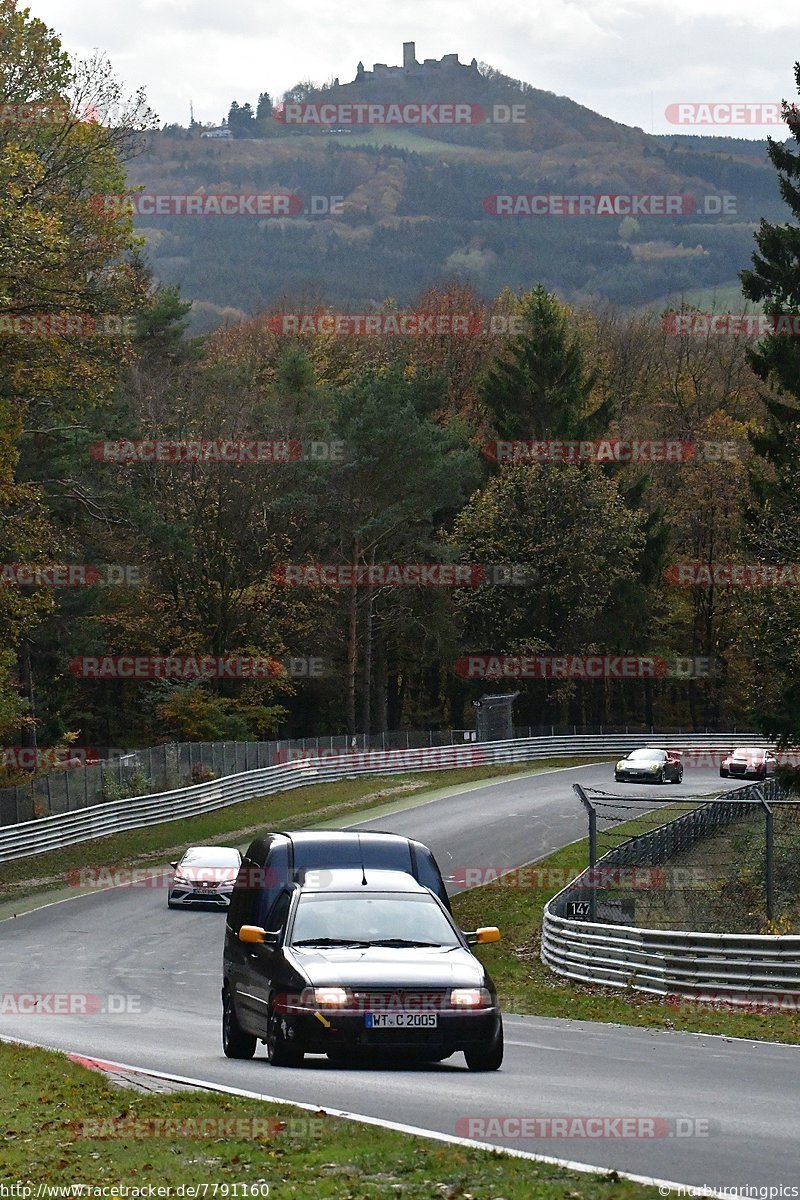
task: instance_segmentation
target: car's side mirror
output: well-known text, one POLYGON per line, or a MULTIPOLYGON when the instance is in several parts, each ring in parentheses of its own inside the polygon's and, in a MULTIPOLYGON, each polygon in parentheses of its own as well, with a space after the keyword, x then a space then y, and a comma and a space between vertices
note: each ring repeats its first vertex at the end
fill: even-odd
POLYGON ((251 925, 242 925, 239 930, 238 937, 241 942, 248 944, 265 944, 267 933, 263 928, 251 925))
POLYGON ((501 940, 501 933, 497 927, 482 927, 473 932, 465 933, 465 935, 469 944, 487 944, 496 942, 501 940))
POLYGON ((173 869, 177 869, 178 865, 179 865, 177 861, 175 862, 170 862, 170 864, 169 864, 173 869))
POLYGON ((238 936, 240 941, 247 944, 261 945, 267 950, 276 951, 280 941, 280 930, 270 931, 265 930, 261 927, 249 925, 244 925, 240 927, 238 936))

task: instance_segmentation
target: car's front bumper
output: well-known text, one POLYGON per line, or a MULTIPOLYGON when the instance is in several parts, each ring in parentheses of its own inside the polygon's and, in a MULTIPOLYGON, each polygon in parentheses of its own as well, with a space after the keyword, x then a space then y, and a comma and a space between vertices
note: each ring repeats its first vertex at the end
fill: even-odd
POLYGON ((232 889, 192 887, 187 885, 182 885, 177 888, 171 887, 168 893, 168 900, 171 905, 183 907, 211 907, 221 909, 227 909, 230 904, 232 889))
POLYGON ((279 1019, 285 1021, 287 1036, 301 1045, 309 1053, 345 1052, 350 1054, 367 1053, 409 1053, 444 1058, 459 1051, 491 1047, 495 1043, 501 1023, 499 1009, 493 1008, 474 1013, 438 1012, 436 1027, 367 1028, 365 1013, 337 1013, 332 1010, 319 1010, 319 1014, 310 1011, 281 1014, 279 1019))

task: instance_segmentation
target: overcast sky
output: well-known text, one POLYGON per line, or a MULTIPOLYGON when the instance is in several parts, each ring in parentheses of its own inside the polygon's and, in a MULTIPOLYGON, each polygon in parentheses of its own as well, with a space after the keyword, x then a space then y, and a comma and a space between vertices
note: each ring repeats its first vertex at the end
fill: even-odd
MULTIPOLYGON (((82 57, 97 48, 108 53, 119 77, 133 90, 142 84, 160 120, 188 124, 190 100, 197 120, 219 122, 227 113, 231 100, 256 102, 259 92, 268 90, 274 101, 299 79, 351 81, 359 58, 369 69, 375 61, 400 65, 403 41, 416 41, 417 59, 455 52, 467 64, 473 56, 511 76, 575 100, 615 120, 653 132, 674 132, 678 127, 665 119, 666 106, 679 102, 766 102, 796 98, 792 66, 800 56, 800 11, 795 0, 703 0, 514 0, 470 5, 452 0, 371 0, 350 6, 325 0, 293 0, 283 5, 261 0, 28 0, 32 13, 54 28, 71 54, 82 57)), ((769 128, 716 125, 682 131, 764 137, 769 128)))

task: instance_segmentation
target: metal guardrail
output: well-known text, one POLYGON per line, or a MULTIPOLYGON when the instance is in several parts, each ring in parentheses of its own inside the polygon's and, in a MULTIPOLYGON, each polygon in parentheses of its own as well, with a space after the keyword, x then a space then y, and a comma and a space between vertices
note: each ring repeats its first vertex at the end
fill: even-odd
POLYGON ((655 742, 666 748, 716 749, 733 744, 764 744, 758 735, 726 734, 692 735, 618 734, 531 738, 500 742, 393 751, 336 752, 267 767, 155 795, 109 801, 76 811, 42 818, 0 828, 0 862, 70 846, 126 830, 199 815, 253 798, 277 793, 313 783, 335 781, 367 774, 390 774, 439 769, 450 769, 563 757, 599 757, 617 754, 655 742))
MULTIPOLYGON (((659 995, 695 997, 699 994, 734 1005, 752 1004, 754 995, 773 1002, 800 993, 800 935, 767 935, 715 933, 653 929, 573 918, 565 915, 568 902, 585 900, 592 892, 590 867, 544 905, 541 957, 545 964, 558 974, 579 982, 632 989, 659 995)), ((758 792, 766 793, 767 803, 780 802, 779 789, 773 780, 759 786, 737 789, 735 794, 695 809, 660 828, 611 850, 597 861, 594 872, 632 864, 636 858, 649 866, 664 862, 696 839, 726 825, 756 809, 760 803, 758 792), (671 828, 675 836, 664 836, 671 828)))
MULTIPOLYGON (((500 731, 492 738, 479 739, 476 729, 442 729, 385 731, 377 734, 325 735, 267 741, 173 742, 133 749, 106 748, 92 751, 74 747, 64 755, 86 760, 84 766, 62 766, 49 772, 38 771, 12 785, 0 786, 0 827, 76 810, 134 794, 153 794, 289 761, 299 750, 301 754, 377 750, 406 750, 502 740, 507 736, 500 731)), ((630 726, 516 726, 508 736, 513 739, 569 736, 639 734, 646 737, 663 736, 635 722, 630 726)), ((38 751, 29 748, 21 751, 37 760, 38 751)), ((0 764, 5 760, 5 753, 0 747, 0 764)), ((733 730, 737 744, 743 738, 733 730)), ((683 735, 682 728, 670 732, 683 735)), ((17 761, 15 750, 10 761, 17 761)))

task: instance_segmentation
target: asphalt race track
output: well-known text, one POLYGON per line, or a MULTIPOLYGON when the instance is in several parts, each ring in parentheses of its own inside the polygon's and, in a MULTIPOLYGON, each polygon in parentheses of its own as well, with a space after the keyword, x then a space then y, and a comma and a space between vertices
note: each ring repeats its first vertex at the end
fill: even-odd
MULTIPOLYGON (((309 1057, 301 1070, 271 1068, 261 1048, 253 1062, 224 1059, 220 1039, 222 913, 167 911, 165 889, 138 887, 88 894, 0 922, 2 993, 86 993, 98 997, 99 1010, 80 1015, 0 1015, 1 1035, 151 1069, 463 1136, 465 1118, 618 1117, 663 1118, 655 1137, 549 1138, 474 1136, 516 1148, 697 1186, 737 1188, 800 1184, 798 1144, 800 1048, 536 1017, 505 1017, 506 1058, 499 1073, 469 1074, 460 1055, 435 1066, 394 1070, 329 1068, 326 1058, 309 1057), (692 1119, 707 1123, 698 1134, 689 1132, 692 1119)), ((648 794, 664 800, 736 786, 702 769, 687 769, 682 786, 614 785, 611 763, 509 780, 412 807, 358 826, 395 830, 430 844, 446 876, 472 866, 505 869, 529 862, 586 834, 586 816, 571 788, 575 781, 626 796, 648 794)))

